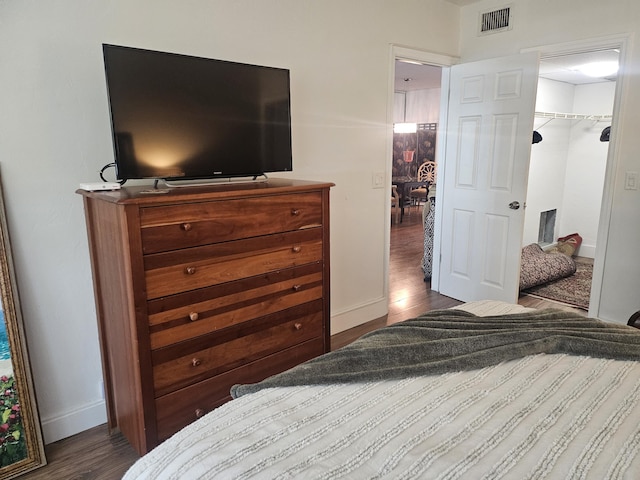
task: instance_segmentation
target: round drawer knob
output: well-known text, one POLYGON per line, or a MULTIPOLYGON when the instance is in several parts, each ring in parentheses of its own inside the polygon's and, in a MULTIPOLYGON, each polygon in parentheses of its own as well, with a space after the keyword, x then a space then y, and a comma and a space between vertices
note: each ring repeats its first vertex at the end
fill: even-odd
POLYGON ((191 363, 193 367, 197 367, 201 365, 201 360, 197 358, 193 358, 191 361, 191 363))
POLYGON ((299 246, 295 246, 291 248, 294 253, 299 253, 301 251, 301 247, 299 246))
POLYGON ((295 331, 296 330, 301 330, 303 326, 302 323, 298 323, 298 322, 294 324, 295 331))
POLYGON ((186 232, 186 231, 190 231, 192 229, 192 225, 189 223, 184 223, 182 224, 181 225, 181 229, 186 232))
POLYGON ((185 268, 185 273, 188 275, 192 275, 196 273, 196 268, 192 266, 190 266, 185 268))
POLYGON ((189 314, 189 318, 191 321, 195 321, 199 319, 199 314, 196 312, 190 312, 189 314))
POLYGON ((291 209, 291 213, 293 216, 297 216, 300 215, 300 211, 301 210, 293 208, 295 209, 291 209))
POLYGON ((295 284, 294 286, 293 284, 292 290, 296 292, 300 291, 302 287, 300 284, 295 284))
POLYGON ((199 409, 199 408, 195 410, 195 414, 196 418, 200 418, 206 414, 204 413, 206 413, 204 409, 199 409))

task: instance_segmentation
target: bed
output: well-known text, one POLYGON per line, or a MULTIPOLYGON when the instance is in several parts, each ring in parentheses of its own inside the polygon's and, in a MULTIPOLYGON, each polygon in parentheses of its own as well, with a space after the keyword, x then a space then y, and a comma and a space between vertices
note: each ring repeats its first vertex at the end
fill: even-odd
POLYGON ((497 302, 478 302, 447 310, 438 310, 367 334, 354 343, 257 384, 233 386, 233 400, 191 424, 138 460, 125 475, 125 480, 292 478, 357 479, 418 478, 441 479, 626 479, 637 478, 640 467, 640 330, 625 325, 611 324, 557 310, 533 310, 497 302))

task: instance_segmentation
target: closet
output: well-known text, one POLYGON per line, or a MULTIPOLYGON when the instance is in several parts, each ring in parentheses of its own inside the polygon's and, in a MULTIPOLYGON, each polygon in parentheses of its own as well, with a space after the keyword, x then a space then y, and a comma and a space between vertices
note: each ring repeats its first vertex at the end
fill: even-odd
POLYGON ((577 232, 584 238, 578 255, 594 258, 609 142, 601 141, 602 132, 611 125, 615 82, 605 82, 577 85, 539 78, 534 128, 542 137, 542 141, 532 144, 527 195, 523 246, 532 243, 551 243, 546 240, 577 232), (544 232, 551 227, 552 233, 544 232))

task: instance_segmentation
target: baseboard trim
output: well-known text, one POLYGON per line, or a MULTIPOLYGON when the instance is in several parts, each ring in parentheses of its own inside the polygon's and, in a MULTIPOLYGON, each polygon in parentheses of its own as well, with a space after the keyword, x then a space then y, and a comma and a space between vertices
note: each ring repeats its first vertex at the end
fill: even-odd
POLYGON ((41 420, 44 443, 49 444, 76 434, 107 422, 106 410, 106 405, 104 399, 96 402, 88 404, 69 412, 41 420))
POLYGON ((372 301, 332 315, 331 320, 331 334, 333 335, 355 327, 381 317, 388 313, 388 299, 385 297, 372 300, 372 301))
MULTIPOLYGON (((46 418, 41 418, 44 443, 49 444, 105 423, 107 421, 105 400, 101 400, 96 402, 90 403, 68 412, 46 418)), ((331 334, 336 334, 381 317, 388 313, 388 300, 384 298, 379 298, 338 313, 331 317, 331 334)))
MULTIPOLYGON (((581 257, 591 258, 595 258, 595 252, 596 248, 595 245, 588 245, 583 243, 576 252, 576 256, 581 257)), ((553 243, 540 246, 545 252, 557 246, 557 242, 553 243)))
POLYGON ((594 245, 587 245, 583 243, 579 248, 577 251, 577 256, 590 258, 594 259, 595 257, 596 246, 594 245))

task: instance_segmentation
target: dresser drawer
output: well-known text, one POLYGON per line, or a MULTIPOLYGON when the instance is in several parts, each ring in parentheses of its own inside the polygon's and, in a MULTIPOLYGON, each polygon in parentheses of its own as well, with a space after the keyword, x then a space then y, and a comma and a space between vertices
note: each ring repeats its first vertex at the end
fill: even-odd
POLYGON ((307 342, 269 356, 257 362, 250 363, 185 388, 163 396, 156 399, 157 428, 159 440, 164 440, 188 424, 199 418, 214 408, 231 399, 230 390, 234 384, 243 384, 259 382, 267 377, 285 370, 324 353, 324 344, 322 339, 314 339, 307 342))
POLYGON ((319 192, 297 194, 277 195, 254 198, 231 200, 223 202, 217 201, 142 208, 140 212, 141 230, 143 250, 145 254, 165 251, 276 233, 298 230, 322 225, 322 198, 319 192))
POLYGON ((147 308, 151 348, 155 349, 267 315, 318 299, 323 297, 322 264, 317 262, 309 265, 273 272, 258 276, 149 301, 147 308))
POLYGON ((144 256, 147 299, 152 299, 271 272, 300 265, 321 261, 323 257, 323 247, 322 228, 311 229, 229 242, 144 256))
MULTIPOLYGON (((156 396, 160 396, 183 387, 264 357, 279 351, 315 338, 323 338, 322 311, 320 310, 312 314, 291 319, 285 322, 269 325, 269 323, 280 322, 280 318, 273 316, 254 322, 253 331, 230 339, 225 336, 214 337, 210 334, 207 348, 189 351, 189 346, 180 345, 168 351, 152 354, 155 359, 175 355, 181 355, 158 364, 154 362, 153 373, 156 396)), ((199 348, 201 344, 195 344, 195 348, 199 348)))

